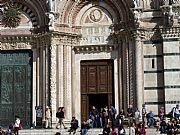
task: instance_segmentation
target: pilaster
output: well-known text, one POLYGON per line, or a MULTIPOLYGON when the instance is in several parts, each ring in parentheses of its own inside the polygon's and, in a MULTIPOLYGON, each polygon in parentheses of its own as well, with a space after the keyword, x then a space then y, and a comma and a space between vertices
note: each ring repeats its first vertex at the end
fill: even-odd
POLYGON ((165 101, 165 109, 167 114, 171 109, 174 106, 179 103, 178 97, 180 96, 179 88, 180 84, 179 73, 180 75, 180 63, 179 65, 180 51, 179 52, 180 44, 179 45, 180 38, 180 27, 170 27, 166 28, 162 28, 161 30, 161 34, 163 39, 163 55, 164 79, 164 83, 165 101))
POLYGON ((135 67, 136 71, 135 69, 136 79, 136 89, 137 103, 137 107, 140 111, 141 110, 143 102, 144 84, 142 83, 144 82, 143 75, 144 77, 143 61, 143 56, 144 58, 143 51, 143 47, 141 38, 139 34, 140 33, 135 33, 136 37, 135 38, 135 67))
POLYGON ((56 70, 57 63, 56 58, 56 49, 57 47, 55 43, 52 43, 50 46, 50 92, 51 90, 50 95, 50 100, 52 115, 52 126, 54 127, 56 123, 56 118, 57 104, 57 100, 56 102, 57 98, 56 91, 57 89, 56 78, 57 80, 56 75, 57 68, 56 70))

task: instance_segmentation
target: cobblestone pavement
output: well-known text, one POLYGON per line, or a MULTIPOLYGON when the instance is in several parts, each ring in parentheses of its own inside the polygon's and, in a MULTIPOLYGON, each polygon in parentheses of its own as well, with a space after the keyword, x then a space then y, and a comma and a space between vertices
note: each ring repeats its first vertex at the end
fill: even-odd
MULTIPOLYGON (((19 135, 54 135, 57 133, 55 132, 60 132, 61 134, 62 135, 69 135, 68 129, 22 129, 24 130, 20 130, 19 135)), ((87 135, 100 135, 102 133, 102 129, 91 129, 89 130, 87 135)), ((154 128, 148 128, 147 130, 146 128, 147 134, 145 135, 160 135, 160 133, 155 131, 157 130, 154 128)), ((76 135, 80 135, 80 129, 77 129, 76 135)), ((129 135, 129 131, 128 133, 129 129, 127 127, 126 130, 126 135, 129 135)), ((71 134, 73 134, 72 132, 71 134)))

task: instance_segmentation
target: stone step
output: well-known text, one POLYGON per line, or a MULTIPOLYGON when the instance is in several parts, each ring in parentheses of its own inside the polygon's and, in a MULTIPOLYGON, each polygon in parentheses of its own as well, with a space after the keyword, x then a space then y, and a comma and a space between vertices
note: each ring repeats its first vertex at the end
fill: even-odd
MULTIPOLYGON (((60 132, 61 134, 62 135, 69 135, 68 129, 22 129, 24 130, 20 130, 19 133, 21 135, 54 135, 57 133, 55 132, 60 132)), ((101 128, 96 128, 92 129, 89 129, 87 135, 101 135, 103 129, 101 128)), ((147 134, 145 135, 160 135, 160 133, 155 131, 157 130, 154 128, 148 128, 147 130, 146 128, 147 134)), ((76 135, 80 135, 80 128, 78 128, 76 134, 76 135)), ((126 132, 127 135, 129 134, 129 128, 125 128, 126 132)), ((71 134, 73 134, 72 132, 71 134)), ((161 135, 163 135, 162 133, 161 135)))

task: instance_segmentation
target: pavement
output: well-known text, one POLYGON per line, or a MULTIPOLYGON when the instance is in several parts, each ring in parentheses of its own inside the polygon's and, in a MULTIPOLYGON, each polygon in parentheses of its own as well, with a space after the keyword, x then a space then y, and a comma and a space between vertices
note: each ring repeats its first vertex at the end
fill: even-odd
MULTIPOLYGON (((62 135, 69 135, 68 129, 21 129, 23 130, 19 130, 19 135, 54 135, 57 133, 55 132, 60 132, 61 134, 62 135)), ((93 129, 89 129, 87 135, 99 135, 101 134, 103 129, 101 128, 95 128, 93 129)), ((146 135, 164 135, 159 133, 161 132, 157 132, 155 128, 147 128, 146 131, 147 132, 146 135)), ((126 132, 126 135, 129 135, 129 129, 127 128, 125 128, 126 132)), ((80 129, 77 129, 77 131, 75 135, 80 135, 80 129)), ((72 132, 71 134, 73 134, 72 132)))

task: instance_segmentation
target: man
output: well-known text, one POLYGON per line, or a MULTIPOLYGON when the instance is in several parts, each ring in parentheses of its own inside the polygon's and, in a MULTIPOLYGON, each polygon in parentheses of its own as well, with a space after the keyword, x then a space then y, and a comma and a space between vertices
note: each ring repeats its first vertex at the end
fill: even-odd
POLYGON ((146 108, 144 103, 142 106, 142 117, 143 123, 146 128, 147 125, 147 118, 146 117, 147 113, 146 108))
POLYGON ((63 124, 64 129, 67 129, 63 121, 64 117, 65 119, 64 112, 64 107, 59 107, 57 113, 56 112, 56 116, 59 120, 58 123, 56 127, 58 129, 60 125, 60 129, 63 124))
POLYGON ((47 107, 46 105, 46 110, 45 115, 46 123, 45 128, 51 128, 51 110, 48 105, 47 107))
POLYGON ((134 109, 133 109, 132 105, 129 105, 128 109, 127 110, 128 124, 128 125, 130 128, 133 122, 134 113, 134 109))
POLYGON ((98 127, 98 123, 99 113, 95 106, 92 106, 92 109, 90 113, 91 118, 93 122, 93 127, 97 127, 96 128, 98 127))
POLYGON ((177 103, 176 108, 175 106, 172 110, 172 117, 176 119, 179 119, 180 114, 179 109, 179 105, 177 103))
POLYGON ((71 126, 69 130, 68 131, 70 135, 71 133, 72 131, 74 135, 75 134, 78 127, 78 120, 74 117, 72 117, 71 124, 71 126))

